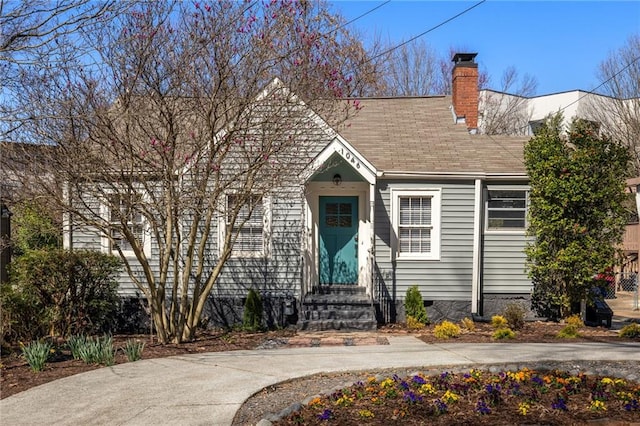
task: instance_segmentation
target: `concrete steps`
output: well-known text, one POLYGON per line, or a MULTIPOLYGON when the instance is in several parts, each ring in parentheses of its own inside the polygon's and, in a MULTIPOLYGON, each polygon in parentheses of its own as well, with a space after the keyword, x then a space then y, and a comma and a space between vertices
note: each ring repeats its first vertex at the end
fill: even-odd
POLYGON ((371 298, 366 293, 364 288, 352 285, 350 286, 326 286, 314 288, 312 292, 307 294, 302 303, 302 309, 298 325, 299 330, 312 331, 339 330, 375 330, 377 326, 375 311, 371 298))

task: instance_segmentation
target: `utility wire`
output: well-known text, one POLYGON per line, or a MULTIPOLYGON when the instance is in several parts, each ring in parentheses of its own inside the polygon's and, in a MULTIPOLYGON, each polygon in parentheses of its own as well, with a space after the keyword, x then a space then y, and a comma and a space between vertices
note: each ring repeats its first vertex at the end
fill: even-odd
MULTIPOLYGON (((640 55, 630 61, 628 64, 607 79, 603 81, 598 85, 589 91, 586 92, 581 96, 577 99, 561 108, 557 111, 558 113, 562 112, 571 106, 579 102, 584 98, 589 95, 593 94, 598 95, 595 90, 597 90, 614 79, 640 60, 640 55)), ((516 132, 523 131, 529 128, 529 124, 517 129, 516 128, 516 132)), ((527 99, 531 99, 530 97, 527 99)))
POLYGON ((323 37, 333 33, 347 26, 360 19, 369 14, 382 7, 391 2, 391 0, 388 0, 371 9, 366 12, 347 22, 324 34, 323 33, 323 37))
POLYGON ((486 2, 486 0, 482 0, 477 3, 473 5, 453 16, 438 24, 415 36, 406 41, 399 44, 380 53, 379 54, 368 59, 365 63, 374 60, 391 52, 419 38, 452 21, 463 15, 482 4, 486 2))
MULTIPOLYGON (((609 82, 625 71, 633 65, 640 60, 640 55, 632 60, 625 66, 621 69, 592 89, 584 94, 574 101, 559 109, 558 112, 562 112, 571 106, 577 103, 581 100, 587 96, 591 94, 596 94, 595 91, 609 82)), ((493 135, 486 134, 493 142, 502 147, 504 151, 508 153, 515 158, 516 158, 524 164, 523 159, 508 150, 503 144, 492 137, 493 135)), ((517 131, 523 131, 529 127, 529 123, 527 125, 516 130, 517 131)))
POLYGON ((582 99, 588 95, 592 94, 596 94, 595 91, 609 82, 625 71, 629 68, 639 60, 640 60, 640 56, 639 56, 632 60, 624 67, 607 79, 591 90, 587 92, 583 95, 571 103, 560 109, 559 112, 560 112, 578 102, 582 99))

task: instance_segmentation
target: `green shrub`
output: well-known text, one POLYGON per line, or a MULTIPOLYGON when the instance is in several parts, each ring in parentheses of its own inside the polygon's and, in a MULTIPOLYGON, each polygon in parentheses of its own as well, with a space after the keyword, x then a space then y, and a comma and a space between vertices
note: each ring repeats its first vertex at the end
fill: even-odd
POLYGON ((579 331, 579 327, 574 324, 568 324, 560 330, 557 334, 556 337, 561 338, 575 338, 580 336, 579 331))
POLYGON ((499 315, 492 316, 491 323, 491 325, 496 329, 508 328, 508 323, 507 319, 503 316, 499 315))
POLYGON ((619 332, 619 337, 628 338, 636 338, 640 337, 640 324, 633 323, 623 327, 619 332))
POLYGON ((417 319, 410 315, 408 315, 406 319, 406 325, 408 329, 415 330, 423 329, 426 325, 422 322, 417 320, 417 319))
POLYGON ((22 255, 12 262, 10 270, 10 284, 2 286, 0 298, 3 308, 3 339, 8 341, 31 340, 48 335, 66 336, 81 333, 92 334, 110 331, 116 317, 119 301, 117 294, 117 283, 113 277, 120 268, 120 262, 116 257, 93 251, 73 251, 57 250, 32 250, 22 255))
POLYGON ((88 340, 87 336, 82 334, 78 335, 71 335, 67 340, 67 345, 71 352, 73 359, 80 359, 80 349, 86 345, 88 340))
POLYGON ((32 371, 37 372, 41 371, 44 367, 52 351, 52 344, 49 342, 38 340, 31 342, 25 346, 22 346, 22 353, 32 371))
POLYGON ((503 315, 507 321, 510 328, 514 330, 521 330, 525 323, 525 318, 526 310, 520 304, 516 303, 511 303, 506 306, 503 315))
POLYGON ((83 345, 79 346, 78 352, 79 358, 83 360, 87 364, 101 364, 108 366, 115 364, 115 351, 113 345, 113 340, 111 336, 105 335, 106 336, 94 338, 87 338, 83 345))
POLYGON ((465 317, 460 321, 461 327, 467 330, 472 332, 475 331, 476 327, 475 326, 475 322, 471 319, 467 317, 465 317))
POLYGON ((426 309, 423 301, 422 296, 417 286, 414 285, 407 289, 405 300, 405 311, 406 317, 411 316, 417 321, 423 324, 428 324, 429 321, 426 309))
POLYGON ((60 248, 62 241, 61 224, 56 222, 55 215, 51 212, 33 203, 28 202, 16 205, 12 207, 13 213, 11 226, 12 228, 12 239, 13 255, 18 257, 32 250, 53 249, 60 248))
POLYGON ((439 339, 446 339, 459 337, 461 330, 459 326, 449 321, 445 320, 439 324, 434 327, 434 336, 439 339))
POLYGON ((496 340, 511 339, 515 338, 516 333, 512 330, 509 328, 500 328, 496 330, 495 331, 492 336, 492 339, 496 340))
POLYGON ((126 356, 128 361, 131 362, 136 361, 142 358, 142 354, 145 344, 144 342, 128 339, 125 343, 123 350, 126 356))
POLYGON ((250 289, 245 302, 243 316, 243 329, 249 331, 258 331, 262 329, 262 323, 263 305, 259 294, 254 289, 250 289))
POLYGON ((0 330, 2 334, 2 345, 11 346, 11 344, 21 341, 32 341, 48 335, 49 328, 46 322, 41 320, 43 316, 42 310, 35 300, 36 297, 32 294, 24 294, 9 283, 5 283, 0 286, 0 305, 1 323, 0 330))

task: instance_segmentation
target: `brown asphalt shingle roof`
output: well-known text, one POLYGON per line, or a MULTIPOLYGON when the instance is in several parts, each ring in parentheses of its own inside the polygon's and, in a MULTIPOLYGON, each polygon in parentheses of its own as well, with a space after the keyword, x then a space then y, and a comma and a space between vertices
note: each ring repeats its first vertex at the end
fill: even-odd
POLYGON ((476 135, 469 134, 465 125, 454 123, 450 96, 432 97, 372 98, 359 100, 363 108, 339 128, 339 133, 375 166, 378 171, 391 172, 420 172, 441 173, 446 172, 522 174, 526 172, 523 160, 523 148, 528 138, 522 137, 476 135))

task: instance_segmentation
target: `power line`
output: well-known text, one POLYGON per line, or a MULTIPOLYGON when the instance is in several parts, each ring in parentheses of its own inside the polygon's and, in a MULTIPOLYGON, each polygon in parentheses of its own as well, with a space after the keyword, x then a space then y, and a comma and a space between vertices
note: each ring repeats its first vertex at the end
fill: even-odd
POLYGON ((560 112, 578 102, 582 99, 588 95, 592 94, 596 94, 595 91, 609 82, 625 71, 629 68, 639 60, 640 60, 640 56, 638 56, 617 72, 594 88, 590 91, 587 92, 583 95, 571 103, 560 109, 559 112, 560 112))
POLYGON ((368 59, 366 62, 369 62, 387 54, 417 39, 452 21, 465 14, 485 2, 487 0, 482 0, 477 3, 473 5, 453 16, 447 19, 419 34, 413 37, 408 40, 401 43, 380 53, 379 54, 368 59))
POLYGON ((391 0, 388 0, 358 16, 355 18, 339 26, 333 30, 322 35, 326 36, 343 28, 349 25, 367 15, 382 7, 391 2, 391 0))
MULTIPOLYGON (((608 83, 621 74, 633 65, 640 60, 640 55, 632 60, 625 66, 611 76, 589 91, 584 94, 574 101, 559 109, 558 113, 563 111, 575 104, 587 96, 591 94, 595 94, 596 90, 608 83)), ((493 135, 486 134, 492 141, 501 147, 508 153, 512 156, 518 159, 524 164, 524 161, 513 153, 508 150, 505 146, 498 141, 491 136, 493 135)), ((517 131, 522 131, 526 130, 529 126, 529 124, 516 130, 517 131)))
MULTIPOLYGON (((579 102, 586 97, 593 94, 598 95, 597 90, 614 79, 640 60, 640 55, 632 60, 625 66, 607 79, 603 81, 598 85, 589 91, 586 92, 581 96, 572 102, 559 109, 558 109, 557 113, 562 112, 573 105, 579 102)), ((515 130, 517 132, 528 130, 529 124, 515 130)))

